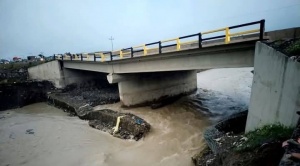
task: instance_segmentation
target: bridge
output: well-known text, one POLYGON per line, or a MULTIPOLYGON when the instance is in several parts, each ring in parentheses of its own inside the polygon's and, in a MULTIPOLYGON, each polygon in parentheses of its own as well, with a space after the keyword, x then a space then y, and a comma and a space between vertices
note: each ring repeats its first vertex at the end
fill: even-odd
POLYGON ((161 41, 144 44, 115 51, 107 52, 84 53, 78 54, 59 54, 55 55, 55 59, 63 61, 65 69, 66 68, 111 73, 133 73, 148 72, 171 71, 191 70, 212 68, 231 67, 246 67, 253 66, 253 59, 255 42, 259 40, 264 40, 264 30, 265 20, 261 20, 259 21, 242 24, 194 34, 161 41), (246 27, 256 25, 257 25, 256 29, 247 30, 245 31, 232 33, 233 30, 246 27), (223 32, 223 35, 211 36, 219 32, 223 32), (186 41, 190 38, 197 39, 197 40, 186 41))
POLYGON ((105 76, 109 83, 118 83, 120 98, 124 105, 129 106, 150 103, 159 99, 168 97, 181 95, 190 93, 197 89, 196 76, 197 70, 201 69, 234 67, 252 67, 254 64, 254 58, 255 42, 267 39, 264 35, 265 20, 262 20, 253 22, 232 26, 217 29, 185 36, 140 45, 109 52, 79 53, 81 54, 58 54, 54 55, 56 66, 50 69, 57 68, 55 75, 60 74, 60 76, 55 78, 57 84, 64 86, 69 84, 82 82, 94 77, 101 77, 105 76), (95 73, 103 73, 102 76, 95 73))

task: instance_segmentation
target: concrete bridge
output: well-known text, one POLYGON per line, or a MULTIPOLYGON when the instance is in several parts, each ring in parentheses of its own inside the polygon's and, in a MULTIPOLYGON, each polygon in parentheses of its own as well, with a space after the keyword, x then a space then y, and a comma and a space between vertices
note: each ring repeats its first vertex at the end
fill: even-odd
POLYGON ((263 43, 257 42, 266 39, 268 35, 271 39, 300 38, 300 28, 294 28, 269 32, 264 32, 264 20, 233 26, 176 38, 172 39, 155 42, 110 52, 103 52, 72 54, 59 54, 55 55, 56 60, 37 66, 28 69, 30 79, 47 80, 52 81, 56 86, 60 88, 73 83, 79 83, 87 81, 91 79, 101 79, 110 83, 118 83, 120 98, 124 105, 129 106, 142 104, 168 97, 181 95, 190 93, 197 89, 197 83, 196 72, 200 69, 236 67, 249 67, 254 66, 255 70, 254 75, 247 121, 246 132, 266 124, 275 123, 281 123, 287 126, 295 126, 299 117, 295 116, 300 107, 300 64, 263 43), (252 30, 247 29, 241 32, 233 32, 233 29, 257 25, 260 28, 252 30), (219 33, 223 31, 226 35, 220 35, 214 36, 209 34, 219 33), (184 41, 186 38, 198 38, 192 41, 184 41))
POLYGON ((35 71, 31 69, 31 72, 35 72, 36 78, 53 76, 58 87, 62 87, 69 84, 76 83, 89 79, 97 75, 91 73, 103 73, 101 77, 106 74, 109 83, 118 83, 120 98, 124 105, 129 106, 152 102, 161 98, 180 95, 190 93, 197 89, 196 76, 197 70, 202 69, 236 67, 252 67, 254 64, 254 57, 255 43, 265 39, 264 32, 265 19, 255 22, 247 23, 189 35, 166 40, 159 41, 109 52, 79 53, 81 54, 56 54, 54 59, 57 59, 55 66, 50 67, 55 73, 47 73, 47 75, 39 76, 41 69, 35 71), (234 31, 244 27, 247 31, 234 31), (196 39, 187 41, 189 38, 196 39), (255 29, 248 29, 251 28, 255 27, 255 29), (59 77, 56 76, 59 72, 59 77))

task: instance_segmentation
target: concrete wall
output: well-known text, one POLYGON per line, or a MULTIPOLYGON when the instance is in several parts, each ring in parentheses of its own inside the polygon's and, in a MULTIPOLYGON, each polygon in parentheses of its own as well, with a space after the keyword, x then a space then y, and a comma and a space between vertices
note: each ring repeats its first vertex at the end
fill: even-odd
POLYGON ((288 39, 293 38, 299 38, 300 36, 300 27, 296 27, 298 28, 293 28, 277 30, 273 31, 266 32, 265 35, 270 37, 270 40, 288 39))
POLYGON ((179 71, 177 72, 169 72, 149 73, 145 73, 139 74, 129 75, 130 79, 124 81, 118 82, 120 97, 121 100, 125 106, 130 106, 142 104, 151 102, 159 99, 163 97, 167 97, 183 94, 189 93, 197 89, 197 84, 196 71, 179 71))
POLYGON ((29 68, 28 67, 29 79, 40 80, 46 80, 51 81, 54 85, 55 87, 60 88, 64 87, 64 84, 63 75, 59 61, 52 61, 40 65, 29 68))
POLYGON ((86 71, 82 70, 68 69, 64 68, 62 69, 59 61, 52 61, 36 66, 32 67, 28 69, 29 74, 29 78, 33 80, 45 80, 49 81, 53 83, 55 87, 59 88, 63 88, 68 85, 76 83, 76 84, 80 84, 91 81, 96 80, 102 80, 106 82, 107 82, 106 75, 108 75, 100 72, 86 71))
POLYGON ((295 126, 299 117, 296 113, 296 111, 300 111, 300 63, 293 61, 283 54, 264 44, 257 41, 255 52, 254 75, 251 96, 249 108, 249 111, 246 128, 246 132, 264 125, 278 122, 283 124, 287 126, 295 126))

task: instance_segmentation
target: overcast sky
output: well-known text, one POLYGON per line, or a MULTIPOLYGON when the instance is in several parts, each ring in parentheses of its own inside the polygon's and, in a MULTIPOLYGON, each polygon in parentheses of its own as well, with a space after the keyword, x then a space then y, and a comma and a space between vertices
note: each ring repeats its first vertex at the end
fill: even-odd
POLYGON ((88 52, 111 50, 110 36, 114 36, 114 48, 119 49, 128 47, 175 37, 187 35, 204 31, 238 24, 266 19, 266 31, 300 26, 300 0, 192 0, 129 0, 125 1, 117 0, 8 0, 0 0, 0 58, 5 58, 10 59, 14 56, 18 56, 25 57, 29 55, 36 55, 42 52, 47 56, 56 53, 62 53, 69 52, 73 53, 88 52))

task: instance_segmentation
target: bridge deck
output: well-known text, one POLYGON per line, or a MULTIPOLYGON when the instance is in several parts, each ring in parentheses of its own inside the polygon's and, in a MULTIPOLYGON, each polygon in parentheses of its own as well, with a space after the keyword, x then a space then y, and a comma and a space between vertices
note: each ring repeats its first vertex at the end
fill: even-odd
POLYGON ((84 61, 88 61, 101 62, 112 61, 129 58, 144 57, 155 55, 160 55, 165 53, 174 52, 181 52, 187 50, 194 49, 198 48, 213 47, 220 45, 226 45, 230 43, 239 43, 247 41, 257 40, 264 40, 264 27, 265 21, 262 20, 254 22, 228 27, 222 28, 205 32, 199 33, 166 40, 145 44, 116 51, 106 52, 107 53, 99 52, 92 53, 70 54, 70 53, 62 55, 62 54, 54 57, 59 60, 84 61), (242 27, 251 26, 255 25, 260 24, 259 29, 247 30, 246 31, 230 33, 230 30, 242 27), (204 38, 202 38, 208 34, 225 31, 225 35, 211 36, 204 38), (185 40, 191 38, 198 38, 197 40, 189 41, 185 40))
POLYGON ((106 73, 130 73, 153 72, 173 71, 186 70, 192 70, 214 68, 239 67, 252 67, 254 62, 254 54, 255 44, 257 40, 248 40, 242 42, 232 43, 224 45, 217 45, 208 47, 198 48, 191 49, 173 52, 168 52, 160 54, 154 54, 150 56, 140 56, 132 58, 117 59, 112 61, 101 62, 87 61, 72 61, 68 60, 64 61, 64 68, 83 70, 94 71, 106 73))
POLYGON ((253 66, 254 58, 254 50, 256 41, 260 41, 265 39, 264 32, 264 20, 248 23, 219 29, 175 38, 146 44, 110 52, 102 53, 78 54, 67 54, 61 57, 65 68, 94 71, 108 73, 128 73, 151 72, 176 71, 181 70, 191 70, 212 68, 233 67, 248 67, 253 66), (259 24, 259 29, 250 30, 239 32, 230 33, 230 30, 242 27, 255 25, 259 24), (225 35, 203 37, 212 33, 221 32, 224 31, 225 35), (197 38, 197 40, 192 41, 186 41, 187 37, 189 40, 197 38))

